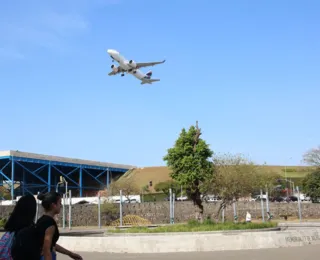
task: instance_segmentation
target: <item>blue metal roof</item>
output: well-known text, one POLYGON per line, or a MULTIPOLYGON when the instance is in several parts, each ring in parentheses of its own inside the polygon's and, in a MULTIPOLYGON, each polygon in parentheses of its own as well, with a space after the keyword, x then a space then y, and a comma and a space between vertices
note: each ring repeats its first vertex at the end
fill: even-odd
POLYGON ((130 168, 120 168, 104 166, 98 166, 83 164, 72 163, 55 161, 39 159, 28 158, 24 157, 8 156, 0 156, 0 160, 2 159, 6 159, 11 160, 27 162, 31 163, 48 164, 61 166, 68 167, 79 167, 88 169, 103 170, 108 170, 115 172, 125 172, 130 168))

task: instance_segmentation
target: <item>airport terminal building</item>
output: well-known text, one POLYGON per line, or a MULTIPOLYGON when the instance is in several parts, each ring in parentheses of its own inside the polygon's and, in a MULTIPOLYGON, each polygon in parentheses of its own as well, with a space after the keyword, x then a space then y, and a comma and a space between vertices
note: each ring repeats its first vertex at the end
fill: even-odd
POLYGON ((68 189, 72 191, 72 196, 75 197, 95 196, 98 190, 102 190, 109 186, 110 181, 118 178, 129 170, 137 167, 130 165, 126 165, 86 160, 46 155, 16 151, 0 151, 0 185, 9 190, 13 199, 26 193, 37 194, 37 192, 44 192, 56 190, 57 185, 60 181, 60 177, 63 176, 67 183, 68 189))

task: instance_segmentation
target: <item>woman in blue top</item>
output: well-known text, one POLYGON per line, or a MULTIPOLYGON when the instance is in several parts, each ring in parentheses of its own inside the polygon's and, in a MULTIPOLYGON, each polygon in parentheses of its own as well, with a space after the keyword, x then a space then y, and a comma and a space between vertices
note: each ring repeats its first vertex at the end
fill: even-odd
POLYGON ((20 230, 33 224, 36 214, 36 200, 33 195, 29 194, 21 197, 18 201, 13 210, 4 227, 4 230, 7 232, 0 238, 0 259, 11 259, 11 247, 13 236, 20 230))

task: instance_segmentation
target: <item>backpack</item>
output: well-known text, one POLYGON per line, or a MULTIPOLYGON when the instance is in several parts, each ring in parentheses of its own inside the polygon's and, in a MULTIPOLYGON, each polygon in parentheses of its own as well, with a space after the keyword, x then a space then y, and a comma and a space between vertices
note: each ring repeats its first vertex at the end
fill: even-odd
POLYGON ((0 260, 12 260, 11 253, 11 247, 12 243, 15 233, 16 232, 7 232, 1 237, 0 242, 0 260))
POLYGON ((17 233, 13 240, 11 250, 12 259, 15 260, 24 260, 29 259, 31 260, 36 259, 40 259, 41 253, 41 247, 40 238, 38 234, 37 229, 35 224, 30 225, 32 226, 26 227, 24 228, 17 232, 17 233))

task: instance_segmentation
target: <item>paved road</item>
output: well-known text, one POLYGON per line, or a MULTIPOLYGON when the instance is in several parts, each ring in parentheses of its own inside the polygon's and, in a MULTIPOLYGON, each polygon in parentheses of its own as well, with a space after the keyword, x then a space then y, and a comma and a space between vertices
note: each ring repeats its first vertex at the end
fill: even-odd
MULTIPOLYGON (((187 253, 143 254, 121 254, 99 253, 81 253, 84 260, 124 260, 128 259, 141 260, 187 260, 195 260, 193 259, 202 260, 268 260, 272 259, 275 260, 279 259, 290 260, 318 260, 320 253, 320 245, 288 248, 270 249, 256 250, 234 251, 215 252, 195 253, 187 253)), ((66 260, 71 258, 59 255, 58 258, 60 260, 66 260)))

